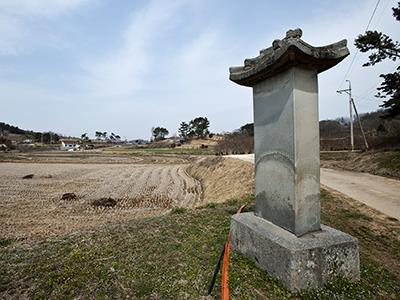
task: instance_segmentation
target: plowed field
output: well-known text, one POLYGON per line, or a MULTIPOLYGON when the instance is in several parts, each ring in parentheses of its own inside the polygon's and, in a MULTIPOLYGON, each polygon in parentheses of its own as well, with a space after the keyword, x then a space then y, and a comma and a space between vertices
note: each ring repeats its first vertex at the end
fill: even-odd
POLYGON ((28 239, 40 239, 59 234, 69 233, 107 223, 119 222, 129 219, 162 214, 175 207, 194 207, 202 202, 202 190, 199 182, 186 173, 187 164, 118 164, 22 163, 0 163, 0 236, 9 238, 28 239), (117 203, 112 207, 95 206, 93 202, 102 198, 112 198, 117 203), (78 197, 68 200, 61 200, 64 193, 73 193, 78 197), (30 180, 21 178, 29 174, 35 174, 30 180))

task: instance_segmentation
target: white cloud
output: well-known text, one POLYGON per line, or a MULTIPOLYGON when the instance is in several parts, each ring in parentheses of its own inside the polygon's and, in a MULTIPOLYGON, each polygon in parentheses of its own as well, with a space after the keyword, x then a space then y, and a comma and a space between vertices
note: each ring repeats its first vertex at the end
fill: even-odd
POLYGON ((115 96, 126 96, 130 94, 141 87, 143 78, 149 71, 157 73, 157 69, 152 69, 153 65, 150 57, 155 50, 159 51, 164 46, 156 44, 157 39, 173 21, 178 9, 180 8, 181 2, 164 0, 166 1, 152 1, 145 7, 136 13, 132 15, 130 23, 122 35, 120 45, 116 45, 114 50, 104 57, 97 57, 96 61, 86 62, 81 65, 86 72, 86 76, 80 79, 89 90, 89 93, 94 96, 110 97, 115 96))
MULTIPOLYGON (((169 115, 174 114, 179 121, 188 120, 197 116, 207 116, 211 122, 211 130, 218 132, 235 129, 252 119, 252 110, 251 89, 237 86, 229 80, 229 66, 236 63, 238 53, 226 45, 233 45, 231 38, 223 29, 217 26, 201 28, 201 31, 193 34, 191 39, 186 41, 166 67, 170 74, 170 79, 165 84, 165 88, 173 99, 168 99, 176 105, 170 109, 169 115)), ((174 119, 170 122, 178 123, 174 119)))
POLYGON ((54 45, 54 40, 57 40, 57 35, 51 32, 51 27, 47 30, 46 26, 42 26, 39 31, 34 29, 38 22, 54 18, 71 11, 87 3, 92 0, 2 0, 0 3, 0 56, 20 55, 29 52, 38 47, 45 46, 54 45))
POLYGON ((195 88, 204 89, 203 85, 207 85, 215 83, 215 79, 221 75, 221 74, 226 75, 226 70, 222 67, 226 58, 223 54, 223 49, 221 47, 222 35, 214 28, 205 30, 197 35, 184 46, 180 50, 174 58, 169 69, 172 70, 176 69, 178 72, 176 79, 180 89, 195 88))
MULTIPOLYGON (((251 89, 239 86, 229 81, 228 67, 242 64, 245 57, 255 56, 261 48, 268 47, 274 39, 283 37, 287 28, 301 26, 304 32, 304 40, 316 46, 331 43, 347 37, 352 53, 354 53, 353 41, 355 36, 363 31, 374 6, 375 0, 353 4, 346 11, 339 6, 330 12, 323 5, 318 12, 310 11, 303 19, 303 25, 293 18, 281 22, 271 31, 268 26, 245 32, 232 31, 230 24, 221 21, 219 13, 215 16, 206 15, 200 8, 204 5, 204 1, 197 1, 196 5, 175 1, 148 1, 121 23, 126 24, 125 29, 114 35, 112 46, 90 49, 90 45, 78 53, 81 69, 64 74, 62 66, 54 66, 54 72, 69 78, 61 83, 49 77, 41 81, 33 79, 17 80, 18 85, 11 82, 0 83, 1 99, 11 99, 0 112, 0 117, 17 125, 45 130, 52 129, 63 133, 80 135, 84 131, 92 132, 96 130, 114 131, 129 137, 149 136, 149 128, 155 125, 164 125, 173 133, 181 121, 201 115, 209 117, 214 132, 232 130, 252 120, 252 102, 251 89), (33 119, 33 115, 43 117, 33 119)), ((40 21, 42 25, 53 18, 74 12, 87 1, 28 1, 8 0, 0 3, 0 54, 20 54, 45 45, 51 40, 51 28, 45 33, 35 31, 29 26, 40 21)), ((348 108, 347 99, 335 93, 351 58, 347 58, 344 62, 320 75, 320 109, 322 118, 347 115, 348 108)), ((355 94, 368 88, 379 81, 377 76, 386 66, 379 66, 369 69, 360 67, 366 56, 359 55, 351 75, 355 94)), ((394 37, 399 35, 397 23, 393 28, 393 19, 390 15, 390 4, 377 27, 394 37)), ((360 111, 376 109, 366 102, 361 104, 360 111)), ((377 16, 382 15, 379 8, 377 16)), ((265 20, 265 24, 269 24, 270 20, 265 20)))

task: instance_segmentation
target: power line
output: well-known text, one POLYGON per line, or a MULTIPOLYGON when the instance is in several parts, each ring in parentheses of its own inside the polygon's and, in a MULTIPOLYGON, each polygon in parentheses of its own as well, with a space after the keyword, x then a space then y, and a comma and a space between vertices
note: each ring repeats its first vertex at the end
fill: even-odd
POLYGON ((350 70, 352 67, 359 51, 360 50, 357 50, 345 74, 338 88, 340 88, 344 82, 347 77, 348 73, 349 75, 350 70))
POLYGON ((370 87, 367 91, 366 89, 363 93, 362 92, 360 97, 364 97, 366 96, 375 90, 376 90, 377 86, 380 84, 380 80, 379 82, 370 87))
POLYGON ((376 102, 374 103, 371 98, 370 101, 364 100, 361 98, 357 97, 353 97, 354 100, 355 98, 358 102, 358 105, 363 107, 369 110, 375 110, 379 108, 375 106, 379 104, 380 103, 376 102))
POLYGON ((367 25, 365 31, 367 31, 375 14, 375 13, 380 2, 380 0, 378 0, 376 5, 371 16, 367 25))
POLYGON ((354 97, 360 100, 371 103, 371 101, 373 102, 377 102, 377 99, 376 99, 365 97, 358 95, 353 94, 354 97))
MULTIPOLYGON (((349 74, 352 67, 359 52, 358 48, 357 50, 343 78, 338 88, 339 89, 342 85, 344 82, 346 78, 349 74)), ((379 6, 380 0, 378 0, 376 4, 372 14, 370 18, 366 27, 365 31, 367 31, 369 27, 374 16, 378 6, 379 6)))
POLYGON ((381 14, 380 15, 375 23, 373 27, 375 29, 378 25, 380 22, 382 18, 382 17, 386 11, 387 8, 390 2, 391 4, 392 0, 387 0, 386 4, 382 10, 381 14))
MULTIPOLYGON (((378 82, 366 90, 363 91, 365 92, 360 93, 361 95, 361 97, 365 97, 365 96, 378 88, 378 86, 380 86, 382 82, 382 80, 381 78, 378 82)), ((399 66, 396 65, 394 68, 389 71, 389 73, 391 73, 395 71, 399 66)))
POLYGON ((374 111, 379 110, 379 107, 374 107, 367 105, 364 104, 366 103, 362 103, 358 102, 357 105, 360 106, 365 110, 370 112, 374 111))

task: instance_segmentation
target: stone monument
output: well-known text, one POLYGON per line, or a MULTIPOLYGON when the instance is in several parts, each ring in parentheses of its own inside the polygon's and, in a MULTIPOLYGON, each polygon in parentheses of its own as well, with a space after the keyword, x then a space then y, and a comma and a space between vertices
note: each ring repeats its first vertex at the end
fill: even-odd
POLYGON ((314 47, 301 40, 302 33, 301 29, 287 31, 285 39, 273 41, 272 47, 261 50, 259 56, 244 61, 244 67, 230 67, 230 80, 238 84, 253 88, 256 191, 256 205, 254 213, 244 213, 233 216, 231 222, 231 233, 232 247, 253 261, 272 276, 281 279, 284 285, 293 290, 319 287, 338 275, 354 280, 359 279, 359 257, 357 240, 350 235, 320 224, 320 176, 318 102, 318 74, 336 65, 349 54, 346 40, 322 47, 314 47))

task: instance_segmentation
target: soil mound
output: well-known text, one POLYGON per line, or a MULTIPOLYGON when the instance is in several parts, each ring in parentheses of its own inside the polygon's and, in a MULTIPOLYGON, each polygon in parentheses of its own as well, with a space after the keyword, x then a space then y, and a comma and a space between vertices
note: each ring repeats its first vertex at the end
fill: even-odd
POLYGON ((74 200, 78 198, 76 194, 74 193, 64 193, 61 198, 61 200, 74 200))
POLYGON ((102 198, 94 200, 91 204, 96 207, 112 207, 116 206, 117 202, 117 201, 110 197, 106 198, 102 198))

